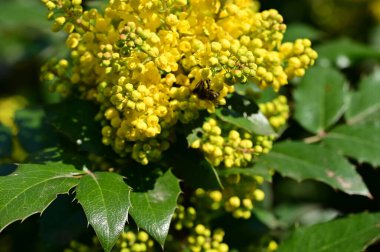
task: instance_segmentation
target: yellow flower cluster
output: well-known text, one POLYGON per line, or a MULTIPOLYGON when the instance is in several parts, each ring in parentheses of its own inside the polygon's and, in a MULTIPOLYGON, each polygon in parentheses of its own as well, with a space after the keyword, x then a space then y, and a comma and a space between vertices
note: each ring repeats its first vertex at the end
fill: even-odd
POLYGON ((306 39, 298 39, 293 43, 288 42, 280 45, 279 51, 283 60, 287 62, 287 65, 285 69, 285 72, 289 78, 298 77, 302 77, 305 73, 306 69, 311 65, 313 65, 317 57, 317 53, 311 48, 311 44, 310 40, 306 39))
POLYGON ((173 224, 175 230, 181 230, 184 228, 192 228, 194 225, 196 217, 196 209, 193 207, 189 207, 185 208, 183 205, 179 205, 176 209, 172 219, 172 226, 173 224))
POLYGON ((136 232, 132 231, 123 232, 117 242, 115 246, 115 250, 122 252, 145 252, 154 251, 154 242, 145 231, 139 230, 141 231, 136 232))
MULTIPOLYGON (((118 239, 112 251, 125 252, 150 252, 154 251, 154 241, 150 237, 145 231, 139 230, 141 231, 127 231, 122 233, 118 239)), ((88 252, 99 251, 101 250, 99 241, 97 237, 93 237, 92 244, 90 245, 83 244, 74 240, 70 242, 70 246, 63 251, 65 252, 88 252)))
POLYGON ((229 246, 225 243, 223 243, 224 233, 223 229, 217 229, 212 232, 209 228, 201 224, 197 224, 192 231, 192 233, 187 237, 187 241, 190 252, 225 252, 229 251, 229 246))
POLYGON ((271 101, 259 104, 260 111, 268 118, 269 122, 274 129, 277 130, 284 126, 286 122, 289 117, 289 108, 286 97, 282 95, 279 96, 271 101))
POLYGON ((227 185, 224 190, 212 190, 206 191, 200 188, 195 191, 194 203, 203 204, 207 209, 216 210, 224 209, 226 212, 230 212, 234 218, 240 218, 249 219, 251 216, 251 212, 254 207, 254 202, 259 202, 264 200, 265 196, 264 192, 257 187, 265 181, 262 177, 256 176, 255 177, 239 175, 237 181, 235 177, 231 176, 226 182, 227 185))
POLYGON ((215 119, 211 118, 202 125, 202 135, 191 143, 190 147, 201 150, 210 163, 215 166, 224 166, 225 168, 240 167, 244 167, 251 163, 253 156, 268 153, 272 147, 272 143, 274 139, 274 136, 253 136, 246 132, 240 133, 236 130, 230 130, 226 133, 219 127, 218 123, 215 119))
MULTIPOLYGON (((48 17, 54 20, 53 31, 62 29, 68 33, 66 44, 71 51, 69 60, 59 60, 43 69, 43 78, 57 84, 56 90, 65 94, 69 93, 67 86, 79 92, 83 98, 97 102, 101 106, 98 118, 103 124, 103 142, 111 146, 121 155, 131 154, 134 159, 143 164, 160 159, 161 153, 169 147, 167 136, 174 133, 174 126, 177 122, 188 123, 197 118, 200 110, 208 110, 211 114, 215 109, 215 105, 226 105, 226 96, 234 91, 234 83, 245 83, 250 79, 256 82, 262 88, 270 86, 276 91, 292 77, 303 75, 304 69, 313 64, 317 54, 310 47, 310 40, 298 40, 294 43, 281 44, 285 27, 282 16, 275 10, 258 12, 258 2, 249 0, 171 0, 167 1, 149 0, 138 1, 110 0, 103 13, 95 9, 83 10, 80 0, 42 0, 50 11, 48 17)), ((244 145, 249 141, 242 140, 244 149, 251 148, 244 145)), ((246 159, 252 153, 245 153, 246 159)))

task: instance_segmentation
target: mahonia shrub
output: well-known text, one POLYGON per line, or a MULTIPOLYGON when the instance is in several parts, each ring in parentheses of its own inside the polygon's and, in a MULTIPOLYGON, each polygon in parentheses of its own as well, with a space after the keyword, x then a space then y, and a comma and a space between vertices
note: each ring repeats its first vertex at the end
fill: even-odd
MULTIPOLYGON (((177 0, 167 1, 145 0, 108 0, 103 9, 92 8, 80 0, 42 0, 49 12, 47 17, 53 21, 52 31, 65 33, 67 51, 62 58, 52 58, 42 68, 41 79, 49 83, 51 90, 62 95, 64 102, 48 106, 46 116, 61 137, 59 154, 49 155, 55 150, 49 149, 41 155, 32 156, 31 164, 21 165, 16 174, 23 178, 41 178, 41 183, 29 182, 36 188, 52 181, 51 190, 42 190, 49 201, 33 204, 1 221, 1 229, 16 220, 24 218, 35 212, 42 212, 57 195, 71 192, 72 188, 98 238, 90 245, 73 240, 66 251, 96 251, 102 248, 107 251, 156 251, 160 245, 169 251, 214 251, 225 252, 233 249, 224 238, 229 233, 213 221, 218 217, 225 216, 245 221, 251 218, 253 209, 261 205, 265 198, 264 183, 272 174, 270 168, 260 172, 255 170, 255 162, 270 152, 276 139, 284 129, 290 114, 287 97, 278 93, 291 79, 304 76, 306 69, 314 64, 317 57, 309 39, 298 39, 293 42, 283 42, 286 26, 281 15, 274 9, 259 11, 259 2, 247 0, 177 0), (266 90, 272 90, 277 95, 264 101, 257 98, 266 90), (254 87, 256 93, 252 96, 247 86, 254 87), (78 156, 86 160, 77 165, 78 156), (126 226, 128 213, 132 218, 126 226), (47 172, 54 163, 53 173, 47 172), (91 143, 100 141, 102 147, 91 143), (28 174, 34 171, 41 174, 28 174)), ((275 251, 277 242, 267 237, 245 246, 246 250, 275 251)), ((14 183, 16 177, 8 176, 6 183, 14 183)))
MULTIPOLYGON (((94 101, 100 106, 97 118, 103 126, 102 131, 103 143, 110 146, 123 157, 130 156, 139 163, 145 165, 152 161, 159 161, 163 152, 169 148, 175 137, 177 123, 187 124, 198 118, 201 110, 206 110, 212 114, 217 106, 225 106, 228 95, 234 92, 234 84, 254 81, 260 88, 270 87, 277 91, 292 78, 303 76, 306 68, 313 64, 317 56, 316 52, 310 48, 311 44, 308 39, 300 39, 292 43, 281 43, 286 28, 282 17, 276 10, 258 11, 258 3, 252 1, 109 1, 104 13, 94 9, 84 10, 81 1, 60 1, 43 1, 50 11, 48 17, 54 20, 53 30, 58 31, 62 29, 69 34, 65 43, 70 50, 69 58, 53 60, 44 67, 42 76, 44 80, 51 81, 53 89, 67 96, 77 93, 83 99, 94 101)), ((271 123, 277 126, 283 124, 282 119, 277 123, 274 114, 271 123)), ((271 106, 262 112, 272 117, 271 106)), ((285 115, 278 111, 284 120, 285 115)))

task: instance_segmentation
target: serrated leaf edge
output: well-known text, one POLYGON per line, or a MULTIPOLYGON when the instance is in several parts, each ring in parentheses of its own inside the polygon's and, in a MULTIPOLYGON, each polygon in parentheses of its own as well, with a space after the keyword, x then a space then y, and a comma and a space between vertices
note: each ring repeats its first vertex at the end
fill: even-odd
MULTIPOLYGON (((54 200, 58 198, 56 197, 59 195, 65 195, 65 194, 69 195, 69 192, 65 192, 67 193, 59 193, 54 196, 52 200, 48 203, 47 204, 41 211, 36 211, 31 213, 23 218, 19 218, 12 221, 6 224, 0 229, 0 233, 8 226, 13 223, 18 221, 21 220, 21 222, 22 222, 31 216, 35 214, 40 213, 40 217, 43 213, 54 200)), ((78 184, 74 185, 69 189, 69 191, 73 188, 77 186, 78 184)))
MULTIPOLYGON (((287 177, 291 178, 299 182, 309 179, 315 180, 323 183, 328 185, 337 190, 339 190, 343 191, 343 190, 334 186, 319 178, 313 178, 309 177, 303 178, 299 177, 297 174, 293 175, 283 174, 285 173, 278 171, 276 168, 275 170, 284 176, 287 177)), ((279 157, 285 157, 286 159, 294 161, 300 163, 304 163, 319 168, 319 166, 301 159, 293 158, 290 157, 281 153, 276 152, 272 151, 271 154, 272 155, 279 157)), ((344 192, 350 195, 361 195, 366 196, 370 198, 372 198, 372 197, 371 193, 367 189, 365 193, 363 191, 357 192, 349 192, 351 191, 344 190, 344 192)), ((342 156, 342 157, 349 166, 355 171, 355 167, 351 164, 342 156)), ((337 180, 338 184, 342 184, 342 181, 337 180)), ((344 185, 341 186, 344 188, 344 185)))

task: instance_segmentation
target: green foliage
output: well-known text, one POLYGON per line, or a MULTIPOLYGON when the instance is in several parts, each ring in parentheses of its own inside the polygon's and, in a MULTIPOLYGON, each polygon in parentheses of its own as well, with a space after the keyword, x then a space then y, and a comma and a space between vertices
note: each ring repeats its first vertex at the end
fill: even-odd
MULTIPOLYGON (((228 62, 232 67, 231 81, 244 83, 233 84, 237 92, 227 95, 213 85, 207 86, 199 96, 191 87, 199 76, 206 73, 213 75, 221 70, 215 67, 195 74, 183 83, 172 83, 173 89, 167 102, 178 102, 174 96, 184 98, 177 104, 180 108, 190 96, 203 104, 202 111, 192 105, 194 110, 187 115, 185 108, 178 113, 179 117, 158 130, 157 136, 137 140, 138 144, 124 143, 123 128, 117 120, 128 121, 136 111, 126 113, 121 109, 131 94, 123 92, 128 85, 111 72, 122 72, 118 54, 120 47, 108 45, 92 59, 79 54, 82 65, 72 68, 70 59, 62 74, 53 67, 54 78, 65 77, 56 83, 61 89, 79 76, 89 78, 73 85, 71 97, 54 104, 41 104, 43 100, 53 101, 52 95, 41 95, 46 87, 28 86, 28 90, 35 89, 38 94, 30 95, 31 106, 6 115, 14 127, 2 122, 2 112, 9 108, 0 106, 0 248, 7 248, 7 240, 14 230, 26 224, 8 225, 37 213, 42 214, 39 228, 42 239, 51 245, 50 250, 59 251, 66 247, 71 247, 66 251, 117 251, 122 250, 145 251, 197 251, 205 244, 217 247, 224 242, 219 251, 273 251, 276 241, 280 243, 278 252, 296 251, 309 252, 361 252, 380 239, 379 213, 362 213, 366 211, 378 211, 378 167, 380 163, 380 90, 379 51, 368 45, 350 38, 330 38, 332 34, 318 30, 315 25, 308 23, 295 23, 288 26, 283 41, 294 41, 304 36, 315 42, 318 53, 317 66, 307 70, 305 76, 289 80, 293 85, 277 90, 271 88, 271 64, 276 62, 259 50, 254 52, 254 58, 262 58, 266 64, 260 80, 243 78, 240 67, 246 56, 228 62), (247 141, 245 146, 236 144, 232 150, 247 158, 251 162, 241 166, 224 167, 223 162, 211 164, 210 156, 206 157, 200 148, 189 148, 205 131, 200 125, 210 118, 221 121, 219 130, 226 132, 234 131, 247 141), (288 98, 291 119, 279 127, 272 126, 271 116, 258 108, 260 104, 272 101, 281 94, 288 98), (89 74, 108 76, 99 84, 97 79, 85 75, 87 63, 99 60, 103 60, 97 72, 89 74), (153 152, 160 151, 145 167, 139 164, 128 155, 153 152), (118 144, 128 151, 117 154, 109 147, 118 144), (22 164, 13 165, 24 151, 28 157, 22 164), (228 102, 225 106, 210 98, 220 96, 228 102), (111 132, 122 142, 109 142, 111 132), (295 188, 283 181, 302 182, 295 188), (108 100, 107 106, 100 108, 96 102, 108 100), (88 237, 95 234, 97 238, 90 246, 88 237), (71 238, 87 244, 74 243, 68 245, 71 238), (264 78, 269 88, 262 89, 264 78), (86 219, 92 229, 86 228, 86 219), (349 215, 353 212, 363 212, 355 215, 349 215), (164 142, 171 147, 164 148, 164 142)), ((47 36, 48 24, 45 20, 45 9, 35 1, 19 0, 1 4, 0 13, 0 59, 5 72, 33 56, 49 57, 56 53, 49 46, 54 40, 53 36, 47 36)), ((221 154, 214 149, 208 153, 223 156, 233 144, 224 142, 221 132, 210 132, 210 138, 221 146, 221 154)), ((108 1, 71 1, 87 10, 94 7, 102 14, 108 1)), ((86 39, 70 34, 73 56, 80 51, 75 44, 86 39)), ((293 60, 279 63, 284 68, 299 64, 298 55, 292 51, 293 60)), ((18 82, 26 73, 19 71, 1 82, 18 82)), ((75 20, 66 21, 81 8, 72 8, 62 28, 67 30, 75 20)), ((297 69, 288 68, 288 75, 300 76, 307 67, 303 66, 297 69)), ((265 49, 279 47, 273 39, 282 37, 280 33, 273 35, 265 49)), ((140 30, 141 36, 132 43, 151 43, 140 30)), ((160 68, 155 77, 163 82, 167 72, 160 68)), ((101 31, 103 20, 89 17, 97 26, 101 31)), ((241 36, 241 43, 253 43, 253 38, 241 36)), ((136 99, 143 94, 144 88, 133 90, 136 99)), ((275 114, 278 108, 272 102, 267 109, 275 114)), ((54 19, 63 13, 54 9, 54 19)), ((69 55, 66 50, 59 50, 59 54, 69 55)), ((261 42, 267 44, 265 38, 257 37, 261 42)), ((283 6, 295 1, 282 1, 283 6)), ((179 66, 181 74, 188 71, 179 66)), ((203 27, 205 34, 209 33, 208 27, 203 27)), ((218 49, 218 54, 223 54, 225 49, 218 49)), ((154 57, 155 49, 146 61, 154 57)), ((213 53, 220 45, 214 44, 213 53)), ((281 24, 277 19, 274 26, 281 24)), ((164 80, 171 83, 171 77, 164 80)), ((215 55, 214 62, 220 59, 215 55)))
POLYGON ((287 239, 283 243, 279 248, 277 252, 291 252, 295 251, 316 252, 333 252, 340 251, 353 252, 364 251, 366 247, 376 240, 380 238, 379 222, 380 214, 361 213, 337 220, 308 227, 298 229, 287 239))
POLYGON ((262 157, 257 164, 259 167, 264 165, 268 169, 273 169, 279 172, 283 175, 293 178, 299 181, 307 179, 312 179, 321 181, 333 187, 350 194, 357 194, 366 196, 370 196, 369 192, 366 186, 363 182, 361 178, 356 172, 354 166, 341 156, 329 150, 319 146, 310 145, 298 142, 282 142, 275 145, 272 151, 267 155, 262 157))
MULTIPOLYGON (((185 144, 176 146, 176 151, 169 151, 167 154, 167 158, 170 164, 173 168, 173 172, 178 178, 182 179, 187 182, 191 186, 197 188, 214 189, 223 187, 220 181, 220 179, 214 167, 200 155, 197 151, 190 149, 186 149, 185 144), (181 148, 178 147, 185 147, 181 148)), ((187 138, 189 142, 191 139, 191 136, 187 138)))
MULTIPOLYGON (((175 209, 177 205, 177 199, 180 193, 179 180, 174 176, 170 170, 169 170, 158 178, 151 189, 145 188, 140 188, 131 192, 131 205, 130 214, 138 226, 144 229, 163 247, 168 233, 171 220, 175 209)), ((145 177, 137 177, 138 181, 143 181, 145 177)))
POLYGON ((333 40, 318 46, 317 49, 320 61, 327 60, 340 66, 347 66, 345 62, 349 64, 362 60, 370 58, 376 59, 380 59, 380 53, 376 50, 365 45, 347 38, 342 38, 333 40))
POLYGON ((320 133, 325 131, 329 127, 335 123, 343 113, 346 108, 348 100, 348 89, 346 81, 343 75, 337 71, 331 68, 314 67, 306 74, 297 88, 294 93, 295 105, 295 119, 306 129, 314 133, 320 133))
POLYGON ((233 107, 229 107, 227 108, 223 107, 216 110, 216 116, 220 118, 221 120, 236 126, 249 132, 253 134, 264 135, 269 135, 274 134, 274 131, 270 125, 267 118, 260 112, 257 105, 253 102, 249 100, 242 96, 235 94, 229 101, 232 103, 233 107))
POLYGON ((56 198, 58 194, 63 194, 68 193, 71 188, 75 187, 78 183, 78 176, 81 172, 75 169, 72 165, 68 165, 60 163, 49 163, 44 165, 36 164, 21 164, 16 171, 9 175, 0 177, 0 230, 2 230, 11 223, 17 220, 23 220, 33 214, 43 212, 50 203, 56 198))
POLYGON ((294 41, 300 37, 304 37, 314 41, 315 40, 320 39, 323 34, 322 32, 316 29, 315 28, 304 23, 291 23, 287 28, 286 32, 284 36, 284 41, 288 41, 290 42, 294 41))
POLYGON ((343 125, 338 127, 337 127, 330 132, 324 137, 323 142, 325 145, 332 149, 340 152, 347 156, 355 159, 361 162, 369 162, 372 166, 377 167, 380 165, 380 127, 371 125, 343 125))
POLYGON ((359 90, 351 92, 351 97, 349 106, 345 114, 345 118, 348 124, 365 123, 374 123, 379 125, 380 106, 380 102, 378 98, 378 95, 380 91, 380 81, 379 73, 380 72, 376 71, 369 76, 362 79, 359 84, 359 90))
POLYGON ((89 172, 88 174, 82 177, 76 189, 76 197, 83 208, 86 214, 88 221, 95 231, 105 251, 109 252, 116 242, 120 234, 124 229, 125 224, 127 220, 128 214, 131 204, 130 193, 130 189, 127 184, 124 183, 122 176, 113 173, 105 172, 99 172, 93 173, 89 172))

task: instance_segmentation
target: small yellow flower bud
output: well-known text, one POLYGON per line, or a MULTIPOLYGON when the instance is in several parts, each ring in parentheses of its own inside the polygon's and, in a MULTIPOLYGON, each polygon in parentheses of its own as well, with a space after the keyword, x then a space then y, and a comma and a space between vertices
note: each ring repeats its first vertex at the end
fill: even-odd
POLYGON ((254 194, 253 192, 255 198, 257 201, 261 201, 264 200, 265 196, 264 192, 260 189, 258 189, 254 190, 254 194))
POLYGON ((201 141, 202 140, 199 139, 195 140, 195 141, 191 143, 190 147, 196 149, 200 148, 201 142, 201 141))
POLYGON ((195 227, 195 231, 196 233, 201 235, 205 233, 206 229, 204 225, 200 224, 199 224, 195 227))
POLYGON ((146 232, 142 231, 140 231, 137 236, 137 239, 143 242, 146 242, 149 238, 148 234, 146 232))
POLYGON ((213 190, 215 191, 211 191, 209 194, 210 198, 214 201, 216 202, 220 202, 222 200, 222 196, 223 196, 221 192, 217 190, 213 190))
POLYGON ((58 17, 55 19, 55 21, 56 23, 62 26, 66 22, 66 18, 62 16, 58 17))
POLYGON ((72 0, 72 4, 75 5, 81 5, 82 4, 82 0, 72 0))
POLYGON ((236 196, 232 196, 234 197, 229 198, 228 202, 232 207, 237 208, 240 206, 240 199, 236 196))

